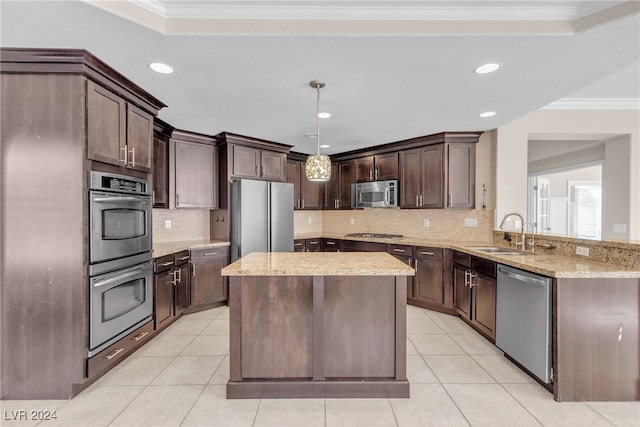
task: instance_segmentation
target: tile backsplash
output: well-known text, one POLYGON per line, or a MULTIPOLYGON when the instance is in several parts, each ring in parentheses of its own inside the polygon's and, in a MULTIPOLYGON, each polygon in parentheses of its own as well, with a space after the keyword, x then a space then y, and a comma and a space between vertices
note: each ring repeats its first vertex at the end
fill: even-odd
MULTIPOLYGON (((321 231, 327 233, 343 234, 361 232, 400 234, 409 237, 438 240, 451 240, 484 242, 488 243, 492 241, 492 232, 494 224, 494 210, 482 210, 404 209, 359 209, 357 210, 322 211, 322 218, 321 231)), ((298 229, 294 228, 297 234, 298 229)))
POLYGON ((209 240, 210 236, 210 211, 201 209, 153 209, 153 229, 152 238, 154 242, 168 242, 194 240, 209 240), (166 228, 165 221, 171 221, 171 228, 166 228))

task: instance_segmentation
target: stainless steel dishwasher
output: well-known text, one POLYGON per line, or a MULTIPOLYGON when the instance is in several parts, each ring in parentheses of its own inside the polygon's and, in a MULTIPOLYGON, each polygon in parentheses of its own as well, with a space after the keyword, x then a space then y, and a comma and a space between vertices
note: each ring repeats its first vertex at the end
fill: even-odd
POLYGON ((499 264, 497 275, 496 308, 496 346, 518 362, 545 383, 552 383, 552 328, 551 305, 551 278, 499 264))

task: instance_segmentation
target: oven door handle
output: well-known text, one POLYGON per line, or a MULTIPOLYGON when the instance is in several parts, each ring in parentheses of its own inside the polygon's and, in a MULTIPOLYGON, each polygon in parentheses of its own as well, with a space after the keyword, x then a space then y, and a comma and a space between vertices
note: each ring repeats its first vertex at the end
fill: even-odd
POLYGON ((97 281, 93 284, 93 287, 96 288, 113 283, 121 281, 124 279, 140 275, 144 270, 148 270, 150 268, 146 266, 144 267, 138 267, 134 269, 124 273, 113 276, 103 280, 97 281))
POLYGON ((96 198, 92 200, 95 202, 103 203, 112 202, 136 202, 141 203, 150 204, 149 200, 145 199, 146 198, 130 197, 103 197, 101 198, 96 198))

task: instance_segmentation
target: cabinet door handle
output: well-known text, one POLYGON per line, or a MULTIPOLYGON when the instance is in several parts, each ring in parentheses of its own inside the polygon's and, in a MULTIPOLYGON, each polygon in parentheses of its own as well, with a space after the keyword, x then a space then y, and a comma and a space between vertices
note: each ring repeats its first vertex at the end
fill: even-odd
POLYGON ((338 210, 340 207, 340 200, 338 199, 336 199, 337 205, 338 210))
POLYGON ((132 161, 129 164, 130 166, 135 167, 135 147, 134 147, 130 150, 129 151, 131 154, 132 161))
POLYGON ((373 179, 373 171, 371 168, 369 172, 369 180, 372 181, 373 179))
POLYGON ((419 200, 419 195, 416 195, 416 207, 420 207, 419 200))
POLYGON ((120 150, 124 152, 124 159, 119 159, 120 162, 124 163, 125 167, 127 165, 128 157, 127 155, 128 153, 126 145, 125 147, 121 147, 120 150))
POLYGON ((146 336, 150 332, 143 332, 133 338, 136 342, 140 340, 146 336))
POLYGON ((109 360, 110 360, 115 357, 124 350, 124 348, 120 348, 116 350, 111 354, 106 356, 106 359, 109 360))
POLYGON ((301 204, 302 209, 304 209, 304 204, 305 206, 304 200, 303 198, 301 204))
POLYGON ((423 196, 421 193, 420 198, 420 207, 423 207, 423 196))
POLYGON ((180 204, 179 199, 179 194, 176 193, 176 206, 177 208, 180 204))
POLYGON ((451 207, 452 205, 452 194, 449 194, 448 197, 448 207, 451 207))
POLYGON ((192 264, 192 276, 195 277, 196 277, 196 264, 192 264))
POLYGON ((466 270, 465 271, 465 284, 464 282, 465 287, 469 286, 469 274, 470 272, 466 270))
POLYGON ((379 171, 376 167, 375 172, 375 179, 377 180, 379 177, 379 171))
POLYGON ((477 273, 470 272, 469 275, 469 287, 472 288, 478 286, 478 283, 474 283, 473 279, 476 278, 477 278, 477 273))

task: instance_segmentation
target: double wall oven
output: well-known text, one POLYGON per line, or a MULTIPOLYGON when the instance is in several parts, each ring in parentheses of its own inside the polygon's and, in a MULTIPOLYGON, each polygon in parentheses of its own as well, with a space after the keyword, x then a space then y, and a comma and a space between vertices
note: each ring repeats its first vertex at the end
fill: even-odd
POLYGON ((151 243, 152 216, 151 183, 140 179, 102 172, 90 171, 89 176, 89 303, 90 310, 89 341, 89 357, 93 356, 151 319, 153 311, 153 285, 151 243))

